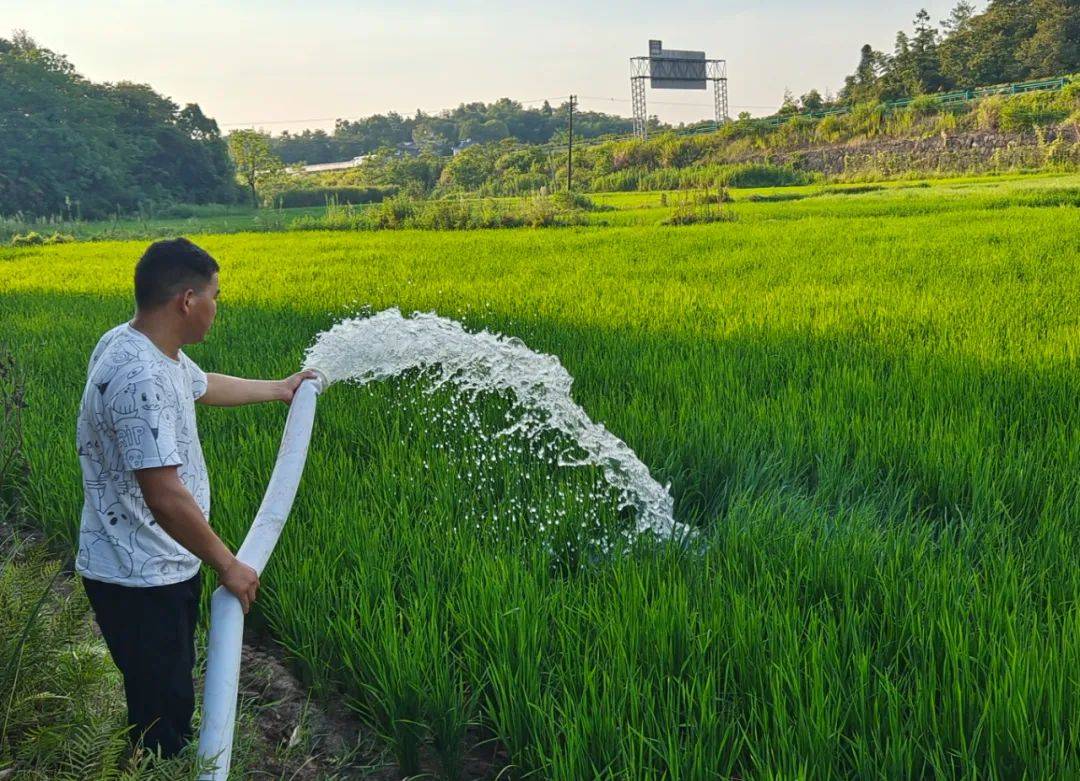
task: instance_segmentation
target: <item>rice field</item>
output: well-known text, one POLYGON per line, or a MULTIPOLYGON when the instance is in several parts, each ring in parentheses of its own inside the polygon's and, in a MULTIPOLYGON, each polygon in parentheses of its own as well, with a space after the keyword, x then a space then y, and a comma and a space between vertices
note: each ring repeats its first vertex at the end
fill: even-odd
MULTIPOLYGON (((547 779, 1067 778, 1080 776, 1080 213, 1080 175, 892 184, 876 189, 789 188, 735 193, 733 222, 670 228, 659 224, 671 210, 656 193, 595 196, 617 209, 582 227, 470 231, 308 232, 208 235, 197 240, 221 262, 221 309, 208 341, 186 350, 207 371, 272 378, 295 371, 314 336, 342 317, 366 310, 430 311, 520 338, 535 350, 556 354, 575 378, 574 399, 632 447, 675 498, 677 518, 698 528, 702 544, 689 549, 644 543, 613 556, 585 554, 582 527, 621 521, 592 473, 553 466, 530 449, 492 438, 508 402, 495 397, 468 404, 414 376, 360 387, 334 385, 321 399, 305 477, 251 619, 272 632, 316 691, 346 700, 379 732, 404 773, 459 778, 483 754, 493 776, 547 779), (541 526, 568 544, 553 549, 541 526)), ((31 468, 27 500, 45 529, 74 546, 82 497, 73 428, 89 353, 102 331, 131 316, 131 269, 146 242, 97 242, 0 251, 0 342, 13 353, 26 384, 25 445, 31 468)), ((198 412, 213 494, 212 522, 232 546, 242 540, 272 468, 286 408, 278 405, 198 412)))

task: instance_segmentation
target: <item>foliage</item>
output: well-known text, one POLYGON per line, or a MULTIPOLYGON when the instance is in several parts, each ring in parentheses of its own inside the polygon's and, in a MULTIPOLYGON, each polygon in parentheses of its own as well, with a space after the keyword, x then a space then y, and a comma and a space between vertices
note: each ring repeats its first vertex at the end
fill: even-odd
POLYGON ((707 190, 690 193, 683 193, 676 203, 672 212, 661 224, 668 225, 680 225, 703 224, 734 221, 737 213, 723 205, 730 201, 730 196, 725 186, 718 186, 715 191, 707 190))
MULTIPOLYGON (((538 108, 526 108, 520 103, 505 97, 491 103, 473 102, 431 115, 418 111, 412 118, 393 112, 352 121, 339 119, 332 133, 320 130, 281 134, 272 141, 275 152, 287 163, 318 163, 340 161, 380 151, 417 148, 438 155, 448 155, 452 147, 461 142, 494 143, 506 139, 525 144, 541 144, 554 141, 567 126, 569 103, 553 107, 546 102, 538 108)), ((582 111, 579 106, 574 113, 575 137, 592 138, 607 134, 629 133, 632 129, 631 119, 595 112, 582 111)))
POLYGON ((330 204, 325 214, 300 217, 289 225, 293 230, 382 230, 411 229, 434 230, 469 230, 485 228, 548 227, 583 224, 587 221, 582 212, 601 209, 586 198, 574 198, 535 196, 520 199, 450 198, 431 200, 413 198, 406 195, 396 195, 368 208, 357 209, 349 205, 330 204))
POLYGON ((0 39, 0 128, 5 142, 0 143, 0 214, 64 215, 68 217, 102 217, 117 210, 132 211, 142 203, 233 201, 235 195, 232 166, 215 122, 205 116, 195 103, 181 108, 145 85, 122 82, 98 85, 83 78, 65 57, 38 46, 21 32, 10 40, 0 39))
POLYGON ((319 206, 324 206, 330 203, 356 205, 380 202, 385 198, 396 194, 398 188, 394 186, 372 187, 329 186, 323 187, 287 188, 273 194, 273 207, 278 208, 289 208, 319 206))
POLYGON ((960 0, 938 30, 924 8, 915 15, 912 33, 898 32, 892 54, 884 54, 864 44, 855 72, 847 78, 838 98, 845 104, 889 100, 958 89, 1052 77, 1080 70, 1080 5, 1070 0, 991 0, 980 14, 968 0, 960 0))
POLYGON ((75 237, 70 234, 62 234, 56 231, 50 235, 42 235, 33 230, 25 234, 17 234, 13 236, 10 243, 13 247, 25 246, 46 245, 64 243, 75 241, 75 237))
MULTIPOLYGON (((1007 131, 1018 131, 1033 130, 1038 126, 1059 123, 1070 114, 1070 108, 1063 98, 1068 97, 1045 93, 1037 92, 1016 97, 1004 103, 1000 108, 999 121, 1000 128, 1007 131)), ((1080 100, 1076 100, 1076 105, 1080 107, 1080 100)))
POLYGON ((259 186, 276 179, 282 174, 284 167, 282 161, 271 151, 269 135, 252 130, 238 130, 229 134, 227 141, 230 155, 235 163, 237 180, 248 188, 252 206, 256 208, 260 205, 259 186))

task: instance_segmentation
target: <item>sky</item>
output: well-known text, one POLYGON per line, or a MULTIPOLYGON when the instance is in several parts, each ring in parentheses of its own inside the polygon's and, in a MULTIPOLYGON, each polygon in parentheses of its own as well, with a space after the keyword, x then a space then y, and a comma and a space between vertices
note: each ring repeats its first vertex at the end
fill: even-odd
MULTIPOLYGON (((335 0, 232 0, 225 2, 141 0, 0 0, 0 38, 24 28, 39 44, 67 55, 80 73, 94 81, 132 81, 146 83, 181 105, 195 101, 225 129, 255 126, 272 132, 333 127, 334 118, 354 119, 376 113, 431 113, 463 103, 509 97, 538 106, 545 98, 555 105, 576 93, 582 108, 630 116, 629 57, 647 55, 648 39, 662 39, 665 48, 704 50, 707 57, 727 60, 731 113, 773 114, 787 87, 797 96, 813 88, 836 92, 854 69, 862 43, 890 51, 897 29, 909 30, 917 8, 926 7, 935 23, 946 17, 955 0, 887 4, 838 0, 816 2, 667 0, 504 2, 403 0, 396 3, 335 0)), ((712 91, 648 90, 648 111, 673 124, 712 117, 712 91)))

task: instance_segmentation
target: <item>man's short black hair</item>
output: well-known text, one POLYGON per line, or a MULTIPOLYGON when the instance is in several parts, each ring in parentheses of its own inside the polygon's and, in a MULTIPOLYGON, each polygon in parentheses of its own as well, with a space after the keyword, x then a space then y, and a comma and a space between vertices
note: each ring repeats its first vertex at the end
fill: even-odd
POLYGON ((213 274, 219 271, 219 266, 212 256, 185 237, 155 241, 149 246, 136 265, 134 283, 136 303, 139 309, 147 310, 155 308, 165 303, 178 293, 188 289, 201 290, 211 281, 213 274))

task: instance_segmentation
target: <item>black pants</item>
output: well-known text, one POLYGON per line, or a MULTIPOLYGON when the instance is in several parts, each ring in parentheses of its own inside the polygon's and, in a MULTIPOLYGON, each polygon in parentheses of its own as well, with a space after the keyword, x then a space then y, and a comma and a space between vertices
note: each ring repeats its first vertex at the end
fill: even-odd
POLYGON ((83 578, 84 587, 113 660, 123 675, 132 740, 142 738, 147 749, 158 750, 166 757, 175 755, 192 736, 191 719, 194 708, 194 688, 192 676, 194 663, 194 635, 198 619, 201 579, 198 574, 189 580, 175 584, 152 587, 129 587, 83 578))

